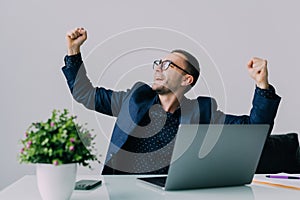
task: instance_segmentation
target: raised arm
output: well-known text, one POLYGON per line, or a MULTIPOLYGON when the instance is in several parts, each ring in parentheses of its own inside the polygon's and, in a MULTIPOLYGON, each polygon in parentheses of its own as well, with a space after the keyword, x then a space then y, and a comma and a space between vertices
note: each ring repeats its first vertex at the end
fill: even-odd
POLYGON ((250 76, 254 79, 256 83, 256 87, 252 103, 252 107, 249 115, 243 115, 239 116, 231 115, 226 115, 225 123, 230 124, 270 124, 270 132, 271 132, 281 98, 277 95, 273 86, 269 84, 268 79, 267 61, 263 59, 254 57, 248 62, 247 67, 250 76))
POLYGON ((81 57, 80 48, 82 44, 86 41, 87 37, 87 31, 82 28, 77 28, 66 33, 67 49, 68 55, 64 58, 65 65, 62 69, 67 81, 70 90, 74 99, 79 103, 83 104, 87 108, 108 115, 113 116, 117 116, 121 107, 123 99, 127 93, 122 91, 118 92, 100 87, 94 87, 89 79, 84 65, 81 57))

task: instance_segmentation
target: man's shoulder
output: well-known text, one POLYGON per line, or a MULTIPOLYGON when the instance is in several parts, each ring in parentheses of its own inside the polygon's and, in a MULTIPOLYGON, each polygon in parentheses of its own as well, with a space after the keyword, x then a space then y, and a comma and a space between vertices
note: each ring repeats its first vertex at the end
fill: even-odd
POLYGON ((185 104, 191 105, 195 105, 198 104, 198 106, 203 107, 209 107, 213 104, 214 105, 216 105, 216 101, 213 97, 205 96, 198 96, 197 98, 191 99, 185 98, 185 104))
POLYGON ((199 96, 195 99, 191 99, 190 101, 197 101, 202 104, 203 103, 207 103, 216 102, 216 101, 213 97, 205 96, 199 96))
POLYGON ((200 106, 212 107, 216 107, 217 106, 217 102, 216 102, 215 98, 207 96, 199 96, 197 99, 200 106))
POLYGON ((142 82, 137 82, 135 83, 134 83, 130 90, 132 91, 130 92, 137 93, 155 93, 156 95, 156 92, 152 90, 152 87, 146 83, 142 82))
POLYGON ((135 82, 131 88, 132 89, 137 89, 141 87, 144 89, 151 89, 151 87, 146 83, 139 81, 137 82, 135 82))
POLYGON ((197 99, 199 101, 210 101, 215 99, 213 97, 205 96, 198 96, 197 99))
POLYGON ((153 90, 151 89, 153 88, 146 83, 142 82, 135 82, 132 87, 129 89, 127 94, 131 97, 138 98, 152 98, 158 94, 153 90))

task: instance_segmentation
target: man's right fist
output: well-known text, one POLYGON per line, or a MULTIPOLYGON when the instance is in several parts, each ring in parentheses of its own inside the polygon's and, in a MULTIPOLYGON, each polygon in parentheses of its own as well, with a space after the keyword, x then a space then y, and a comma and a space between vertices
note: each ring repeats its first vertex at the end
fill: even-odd
POLYGON ((84 43, 87 38, 87 31, 83 28, 76 28, 76 29, 69 31, 66 35, 67 45, 68 51, 68 55, 74 55, 80 53, 80 46, 84 43))

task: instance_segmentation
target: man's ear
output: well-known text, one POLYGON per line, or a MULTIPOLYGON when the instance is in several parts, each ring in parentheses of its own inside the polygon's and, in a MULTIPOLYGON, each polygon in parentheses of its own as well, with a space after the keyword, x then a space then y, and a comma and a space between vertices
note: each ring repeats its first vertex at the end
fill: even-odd
POLYGON ((183 75, 182 86, 187 86, 192 84, 194 80, 193 76, 188 74, 187 73, 184 77, 183 75))

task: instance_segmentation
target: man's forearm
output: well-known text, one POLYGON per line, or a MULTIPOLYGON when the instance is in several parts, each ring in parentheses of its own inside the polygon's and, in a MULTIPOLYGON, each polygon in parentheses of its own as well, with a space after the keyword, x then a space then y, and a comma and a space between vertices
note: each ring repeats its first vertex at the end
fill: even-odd
POLYGON ((270 86, 269 90, 263 90, 259 88, 256 88, 255 93, 252 104, 253 104, 250 114, 250 116, 249 123, 254 124, 269 124, 270 126, 269 133, 270 135, 273 128, 274 122, 281 99, 275 92, 275 90, 270 84, 270 86))

